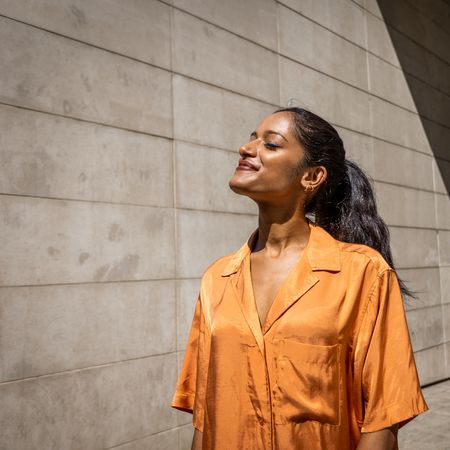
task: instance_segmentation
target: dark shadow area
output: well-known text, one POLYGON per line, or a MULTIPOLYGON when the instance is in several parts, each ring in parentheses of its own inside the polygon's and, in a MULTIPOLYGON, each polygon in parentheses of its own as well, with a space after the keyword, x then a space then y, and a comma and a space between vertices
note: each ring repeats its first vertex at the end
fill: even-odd
POLYGON ((442 0, 432 0, 427 2, 418 0, 377 0, 395 50, 425 131, 446 189, 450 195, 450 4, 442 0))

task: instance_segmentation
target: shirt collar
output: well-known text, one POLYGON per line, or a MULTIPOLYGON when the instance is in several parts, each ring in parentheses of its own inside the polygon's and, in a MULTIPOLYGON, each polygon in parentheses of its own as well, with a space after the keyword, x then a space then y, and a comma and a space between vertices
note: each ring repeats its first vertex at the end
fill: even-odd
MULTIPOLYGON (((341 269, 340 252, 337 240, 322 227, 307 219, 310 229, 310 235, 309 240, 305 249, 308 263, 313 271, 320 270, 327 270, 339 272, 341 269)), ((221 274, 223 276, 228 276, 238 271, 245 256, 250 253, 257 235, 258 228, 253 231, 248 239, 231 257, 221 274)))

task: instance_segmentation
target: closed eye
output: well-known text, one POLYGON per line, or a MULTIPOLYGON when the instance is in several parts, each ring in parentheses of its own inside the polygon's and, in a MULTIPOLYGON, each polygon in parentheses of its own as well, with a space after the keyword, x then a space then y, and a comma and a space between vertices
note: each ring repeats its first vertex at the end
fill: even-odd
POLYGON ((275 144, 269 143, 265 143, 265 145, 264 143, 265 147, 272 149, 279 148, 280 146, 275 144))

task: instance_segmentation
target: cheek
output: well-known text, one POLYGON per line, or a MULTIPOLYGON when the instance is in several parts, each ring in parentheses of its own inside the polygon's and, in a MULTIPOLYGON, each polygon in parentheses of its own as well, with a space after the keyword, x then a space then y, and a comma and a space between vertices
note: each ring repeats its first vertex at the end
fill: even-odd
POLYGON ((264 167, 271 176, 275 177, 280 180, 283 180, 287 183, 291 183, 296 180, 301 170, 298 166, 298 161, 291 158, 282 158, 275 154, 271 155, 267 155, 265 159, 261 158, 264 167))

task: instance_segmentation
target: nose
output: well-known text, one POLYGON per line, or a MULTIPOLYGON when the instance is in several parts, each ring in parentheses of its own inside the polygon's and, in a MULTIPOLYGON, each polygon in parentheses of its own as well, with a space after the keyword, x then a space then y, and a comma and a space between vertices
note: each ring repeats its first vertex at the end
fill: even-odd
POLYGON ((239 150, 239 154, 243 157, 245 155, 255 155, 256 153, 256 146, 254 140, 252 141, 247 143, 241 146, 239 150), (253 146, 252 144, 253 142, 253 146))

